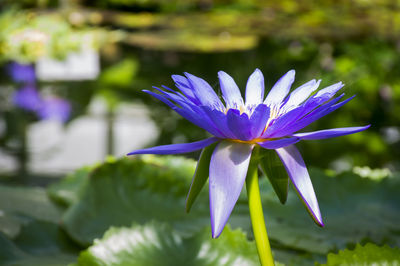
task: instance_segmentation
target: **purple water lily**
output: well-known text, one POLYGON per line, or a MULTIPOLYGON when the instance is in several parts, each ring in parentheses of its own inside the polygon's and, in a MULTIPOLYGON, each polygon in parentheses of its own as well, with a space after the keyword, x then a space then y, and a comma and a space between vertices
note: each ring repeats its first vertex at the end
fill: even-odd
POLYGON ((290 88, 294 81, 295 71, 291 70, 278 80, 264 99, 264 78, 262 72, 257 68, 247 81, 245 99, 242 98, 240 91, 233 78, 223 71, 218 72, 223 102, 210 85, 204 80, 188 73, 183 76, 173 75, 172 78, 180 92, 164 86, 160 89, 155 87, 160 93, 145 91, 166 104, 189 121, 211 133, 213 137, 191 143, 167 145, 134 151, 128 154, 174 154, 191 152, 205 148, 213 143, 217 144, 211 155, 209 166, 209 188, 212 235, 215 239, 220 235, 238 199, 248 172, 252 152, 257 145, 262 148, 275 150, 283 164, 295 188, 317 225, 323 226, 322 218, 312 184, 305 164, 297 148, 293 145, 301 140, 309 140, 330 138, 360 132, 370 126, 358 127, 338 128, 302 133, 297 132, 317 120, 341 107, 355 96, 340 102, 344 95, 334 96, 344 85, 340 82, 320 90, 311 95, 320 86, 320 81, 312 80, 295 89, 289 94, 290 88))
POLYGON ((71 110, 71 106, 68 101, 57 97, 43 97, 37 89, 34 84, 36 80, 35 70, 32 64, 23 64, 16 62, 11 62, 7 67, 9 74, 14 81, 23 83, 23 87, 15 92, 12 99, 14 104, 24 110, 34 112, 42 120, 56 120, 60 122, 66 122, 70 116, 71 110))
POLYGON ((34 112, 38 110, 38 109, 42 104, 42 100, 41 96, 35 87, 30 85, 28 85, 14 92, 13 97, 13 103, 17 106, 27 111, 31 111, 34 112))
POLYGON ((69 119, 71 111, 71 107, 70 103, 66 100, 61 98, 55 97, 43 97, 35 87, 30 85, 28 85, 16 91, 13 95, 13 103, 20 108, 28 111, 33 112, 42 120, 55 120, 61 122, 65 122, 69 119))
POLYGON ((36 79, 35 72, 33 65, 34 64, 23 64, 16 62, 10 62, 12 63, 8 64, 7 69, 13 81, 18 82, 26 83, 30 83, 30 84, 34 83, 36 79))
POLYGON ((71 111, 71 107, 70 103, 66 100, 61 98, 54 97, 50 97, 43 100, 42 104, 38 110, 36 112, 39 118, 43 120, 55 120, 61 122, 65 122, 69 119, 71 111))

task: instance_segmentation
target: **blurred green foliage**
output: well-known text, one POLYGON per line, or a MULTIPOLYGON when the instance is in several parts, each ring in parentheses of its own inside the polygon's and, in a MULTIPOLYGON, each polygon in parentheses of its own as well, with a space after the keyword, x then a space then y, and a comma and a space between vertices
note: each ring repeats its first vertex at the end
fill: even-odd
MULTIPOLYGON (((110 109, 125 101, 130 102, 139 101, 147 104, 160 131, 159 139, 153 144, 164 144, 199 140, 208 134, 192 125, 158 101, 140 91, 155 86, 165 85, 174 88, 170 75, 188 72, 204 78, 219 92, 217 72, 223 70, 232 75, 244 92, 247 77, 257 67, 263 71, 266 79, 266 89, 270 89, 278 78, 290 69, 298 71, 294 88, 314 78, 323 79, 321 88, 342 80, 346 85, 343 91, 349 96, 356 94, 356 98, 334 113, 310 126, 306 131, 328 128, 373 124, 368 131, 337 139, 299 143, 307 164, 338 169, 349 169, 353 166, 387 167, 400 170, 400 142, 399 137, 400 113, 400 77, 397 72, 400 67, 399 45, 400 21, 398 14, 400 7, 400 1, 378 0, 330 1, 318 2, 310 0, 290 1, 195 0, 187 1, 134 0, 64 1, 62 5, 50 1, 36 0, 20 2, 19 7, 36 8, 25 12, 3 12, 0 22, 4 29, 0 35, 0 40, 3 59, 24 61, 33 60, 40 54, 40 45, 31 42, 15 46, 8 45, 10 38, 26 29, 42 30, 41 25, 52 25, 48 34, 67 36, 68 42, 58 38, 50 50, 54 57, 60 58, 74 48, 75 33, 80 36, 90 29, 90 32, 107 31, 107 42, 100 42, 102 73, 96 82, 84 85, 88 90, 69 89, 78 83, 62 83, 69 93, 74 93, 73 103, 82 92, 86 97, 100 95, 106 99, 110 109), (60 12, 42 12, 42 7, 60 7, 60 12)), ((81 108, 74 114, 81 114, 86 105, 78 104, 81 108)))
POLYGON ((0 26, 2 30, 0 32, 0 59, 17 61, 23 63, 29 63, 34 62, 41 57, 52 57, 60 60, 66 57, 67 54, 74 51, 78 51, 83 48, 88 48, 97 49, 106 39, 105 32, 100 30, 78 29, 74 28, 68 21, 58 14, 39 14, 32 12, 21 12, 13 9, 0 15, 0 26))

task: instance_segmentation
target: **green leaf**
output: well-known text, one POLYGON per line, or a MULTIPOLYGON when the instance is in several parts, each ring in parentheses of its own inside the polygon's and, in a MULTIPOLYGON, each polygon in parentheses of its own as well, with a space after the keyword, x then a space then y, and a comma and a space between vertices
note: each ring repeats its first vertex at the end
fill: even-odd
POLYGON ((100 81, 104 86, 115 87, 127 87, 132 85, 133 79, 137 72, 139 68, 139 63, 137 59, 132 58, 127 58, 110 67, 106 68, 102 73, 100 77, 100 81))
POLYGON ((13 241, 7 238, 4 234, 0 233, 0 265, 17 265, 48 266, 66 265, 75 261, 79 251, 64 232, 54 223, 32 220, 28 224, 22 227, 21 232, 13 241))
POLYGON ((259 265, 258 258, 254 243, 248 241, 244 233, 239 230, 232 231, 228 227, 220 238, 216 239, 211 238, 210 227, 190 237, 183 237, 176 231, 172 229, 169 225, 155 222, 151 222, 144 225, 134 225, 129 228, 125 227, 121 228, 112 228, 106 232, 103 238, 95 241, 95 244, 82 253, 78 260, 78 265, 130 265, 134 266, 151 265, 195 265, 199 266, 204 265, 210 266, 237 265, 259 265))
POLYGON ((289 183, 289 178, 287 172, 282 163, 278 155, 274 150, 260 149, 260 158, 259 163, 263 172, 268 178, 281 203, 284 205, 287 199, 289 183))
POLYGON ((28 221, 27 216, 55 223, 59 221, 61 217, 61 212, 48 198, 44 189, 40 188, 26 188, 22 187, 0 186, 0 232, 2 232, 8 236, 15 237, 18 233, 21 225, 28 221))
MULTIPOLYGON (((310 174, 325 224, 323 228, 316 227, 309 217, 293 189, 289 193, 286 205, 282 206, 271 194, 272 190, 266 181, 261 184, 263 206, 269 237, 281 245, 294 249, 323 255, 332 250, 342 249, 351 244, 359 243, 366 240, 379 244, 386 244, 400 246, 400 235, 392 232, 400 232, 400 207, 398 203, 400 199, 400 177, 396 176, 378 182, 359 177, 353 173, 344 173, 334 177, 325 175, 321 170, 310 169, 310 174)), ((250 233, 251 227, 244 223, 244 219, 248 214, 244 206, 245 202, 242 198, 228 223, 241 227, 250 233)))
POLYGON ((202 205, 192 210, 191 214, 185 214, 185 197, 190 185, 190 179, 195 169, 195 162, 182 157, 162 156, 158 157, 149 155, 136 158, 132 160, 124 159, 114 162, 108 162, 97 168, 91 174, 89 179, 83 190, 79 201, 71 206, 63 216, 63 225, 72 238, 83 245, 89 245, 93 239, 99 237, 111 226, 129 225, 133 222, 142 224, 154 219, 167 222, 183 234, 190 234, 201 229, 205 225, 209 224, 208 206, 202 205))
POLYGON ((197 164, 196 170, 192 180, 192 183, 189 190, 186 202, 186 212, 189 212, 194 202, 208 179, 209 175, 209 166, 212 154, 217 144, 213 144, 203 149, 197 164))
POLYGON ((47 191, 49 198, 58 204, 62 205, 67 207, 79 201, 79 196, 85 185, 87 184, 89 175, 93 167, 84 167, 67 176, 59 182, 53 184, 48 187, 47 191))
POLYGON ((370 243, 368 243, 364 246, 357 244, 354 250, 340 250, 338 254, 329 253, 327 257, 327 263, 322 265, 331 266, 350 265, 354 266, 373 265, 379 266, 392 265, 400 265, 400 248, 392 248, 386 245, 381 247, 370 243))
MULTIPOLYGON (((355 244, 366 240, 380 244, 400 245, 400 235, 392 232, 400 232, 400 207, 398 203, 400 199, 400 180, 398 175, 379 181, 375 181, 363 178, 353 173, 344 173, 335 177, 326 175, 322 170, 310 169, 310 173, 325 223, 325 228, 318 228, 309 217, 292 188, 288 196, 287 203, 282 206, 266 178, 260 180, 261 196, 266 224, 273 248, 278 246, 283 248, 296 250, 301 254, 308 252, 319 256, 324 255, 333 250, 343 249, 350 244, 355 244)), ((99 237, 111 226, 128 226, 133 222, 143 224, 153 219, 169 223, 174 229, 186 235, 190 235, 209 223, 208 190, 203 190, 190 214, 185 214, 185 196, 190 184, 190 178, 194 172, 195 162, 178 157, 158 156, 145 156, 132 160, 125 159, 115 162, 109 162, 97 168, 90 176, 88 183, 83 190, 79 201, 72 205, 63 218, 64 226, 73 238, 83 244, 88 245, 94 238, 99 237)), ((242 228, 251 236, 251 231, 246 194, 242 193, 228 222, 234 228, 242 228)))

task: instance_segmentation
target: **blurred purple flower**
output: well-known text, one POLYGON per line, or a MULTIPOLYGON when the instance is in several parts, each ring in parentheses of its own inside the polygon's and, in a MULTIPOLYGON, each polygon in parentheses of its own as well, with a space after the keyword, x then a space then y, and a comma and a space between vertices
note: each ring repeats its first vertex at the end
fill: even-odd
POLYGON ((61 122, 65 122, 69 119, 71 111, 71 107, 70 103, 66 100, 59 98, 53 97, 47 98, 43 98, 40 94, 35 87, 28 85, 16 91, 13 96, 13 103, 20 108, 28 111, 35 112, 38 117, 42 120, 56 120, 61 122))
POLYGON ((36 112, 39 118, 43 120, 57 120, 55 121, 65 122, 69 119, 71 111, 71 107, 70 103, 66 100, 59 98, 51 97, 53 98, 48 98, 43 100, 41 105, 36 112))
POLYGON ((7 67, 9 74, 13 80, 13 81, 17 82, 26 83, 31 83, 35 82, 36 78, 34 69, 33 64, 23 64, 16 62, 11 62, 7 67))
POLYGON ((35 112, 42 104, 42 100, 41 96, 34 86, 30 86, 32 85, 28 85, 14 92, 13 97, 13 104, 21 108, 22 109, 35 112))
POLYGON ((194 124, 208 131, 213 137, 192 143, 166 145, 133 151, 127 155, 140 154, 174 154, 190 152, 202 149, 218 141, 218 143, 212 154, 209 167, 210 212, 213 237, 219 237, 238 199, 246 177, 252 152, 256 145, 266 149, 272 149, 276 151, 301 199, 314 220, 318 225, 323 226, 322 218, 312 184, 305 164, 297 148, 293 145, 301 140, 309 140, 330 138, 359 132, 368 128, 369 126, 330 129, 304 133, 295 133, 313 122, 334 111, 342 106, 355 96, 340 102, 344 94, 334 98, 335 94, 345 85, 340 82, 325 88, 310 96, 319 87, 320 81, 312 80, 295 89, 289 94, 290 89, 294 81, 295 71, 291 70, 278 80, 264 100, 264 78, 262 72, 257 68, 247 81, 245 99, 242 98, 240 91, 233 78, 223 71, 218 73, 224 103, 206 81, 188 73, 183 76, 175 75, 171 76, 180 92, 163 86, 164 89, 156 88, 160 93, 145 91, 166 104, 182 116, 194 124))

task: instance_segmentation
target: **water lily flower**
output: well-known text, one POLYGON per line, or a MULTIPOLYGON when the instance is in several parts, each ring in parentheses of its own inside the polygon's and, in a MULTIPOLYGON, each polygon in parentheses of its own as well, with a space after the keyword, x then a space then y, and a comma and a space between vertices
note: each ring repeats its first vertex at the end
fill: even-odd
POLYGON ((31 84, 35 82, 36 78, 35 71, 33 65, 34 64, 23 64, 16 62, 11 62, 7 67, 8 72, 12 79, 12 80, 16 82, 27 83, 31 84))
POLYGON ((66 122, 69 118, 71 113, 71 107, 70 103, 66 100, 58 97, 53 96, 43 97, 35 87, 30 85, 28 85, 16 91, 13 95, 13 104, 24 110, 29 111, 35 113, 40 120, 53 120, 58 121, 62 123, 66 122))
POLYGON ((66 100, 61 98, 55 97, 51 97, 43 99, 42 104, 38 109, 36 113, 39 118, 43 120, 54 120, 59 122, 64 123, 69 119, 71 112, 71 107, 70 103, 66 100))
POLYGON ((42 99, 40 94, 35 87, 30 85, 27 85, 19 89, 13 93, 13 97, 12 98, 13 104, 24 110, 34 112, 38 110, 38 109, 42 104, 42 99))
MULTIPOLYGON (((213 89, 205 80, 188 73, 184 76, 176 75, 171 76, 179 92, 165 86, 161 88, 153 87, 160 93, 144 90, 149 94, 160 100, 186 119, 209 132, 213 137, 191 143, 166 145, 133 151, 127 155, 140 154, 175 154, 191 152, 212 147, 209 153, 209 166, 206 172, 209 182, 210 215, 211 219, 212 235, 215 239, 220 235, 238 199, 248 173, 253 149, 264 149, 275 150, 287 172, 290 179, 307 209, 316 223, 320 226, 324 225, 312 184, 305 164, 300 153, 294 144, 302 140, 312 140, 336 137, 363 131, 370 126, 327 129, 318 131, 297 133, 315 121, 339 108, 351 100, 354 96, 342 101, 344 93, 336 97, 334 96, 344 85, 340 82, 315 92, 322 81, 312 80, 295 89, 289 93, 295 78, 295 71, 291 70, 279 79, 272 88, 266 97, 264 97, 264 77, 260 70, 256 69, 248 79, 244 99, 233 78, 223 71, 217 72, 223 97, 219 97, 213 89)), ((193 180, 191 191, 194 186, 195 180, 193 180)))
POLYGON ((23 64, 16 62, 11 62, 8 66, 9 74, 14 81, 22 83, 22 87, 14 92, 12 96, 12 101, 15 106, 27 111, 34 112, 40 120, 55 120, 64 123, 69 119, 71 111, 71 105, 67 100, 53 96, 43 96, 36 88, 34 84, 36 80, 35 70, 32 64, 23 64))

